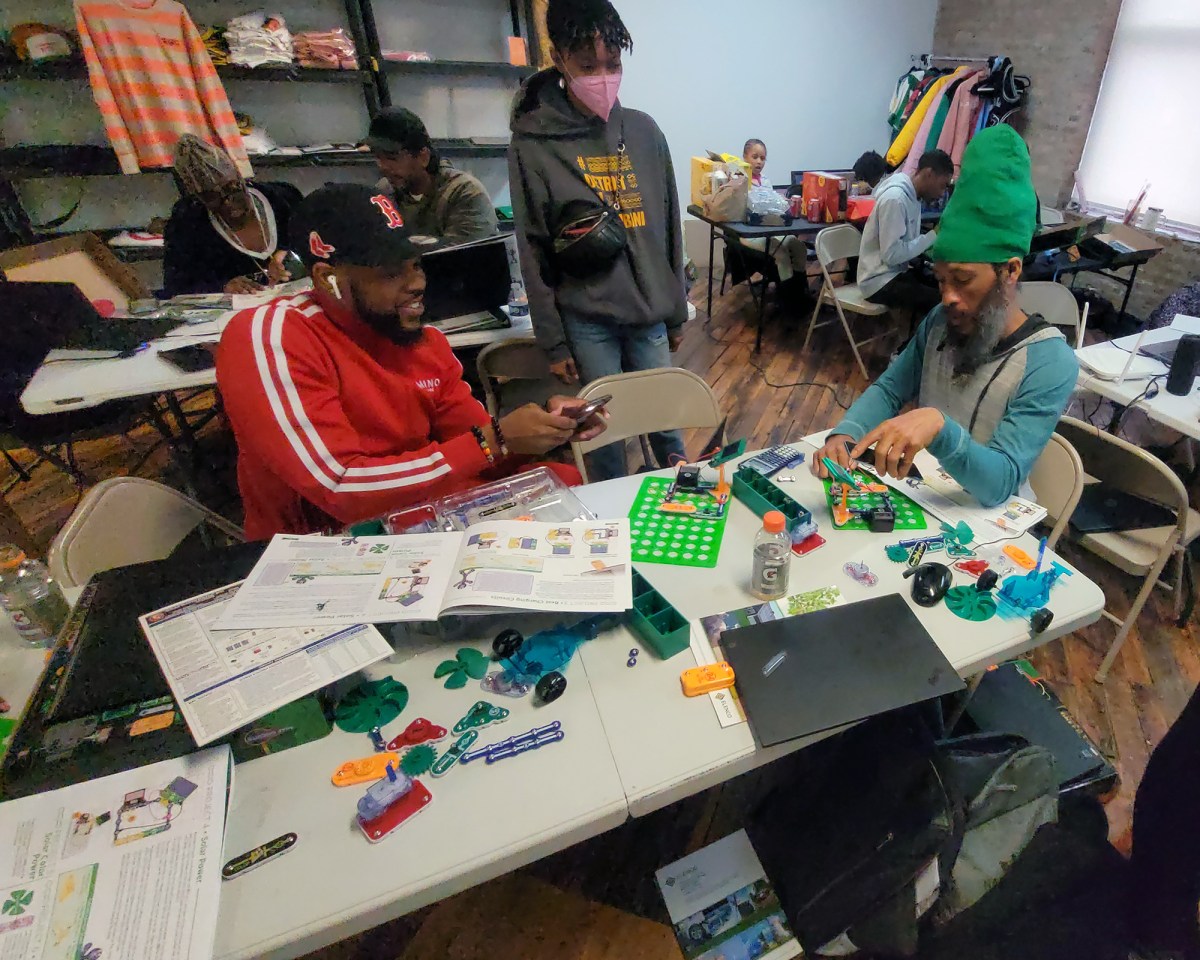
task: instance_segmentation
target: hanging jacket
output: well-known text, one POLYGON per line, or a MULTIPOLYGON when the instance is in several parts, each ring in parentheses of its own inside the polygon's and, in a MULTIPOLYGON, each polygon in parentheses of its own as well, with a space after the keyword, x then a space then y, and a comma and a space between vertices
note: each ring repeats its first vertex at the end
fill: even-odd
POLYGON ((935 150, 954 98, 961 86, 971 78, 973 71, 968 70, 964 75, 952 80, 945 90, 930 128, 927 139, 922 147, 922 151, 935 150))
MULTIPOLYGON (((924 109, 923 118, 913 134, 905 155, 897 158, 897 163, 903 161, 901 169, 911 176, 916 173, 918 162, 925 148, 924 146, 929 137, 929 132, 949 85, 969 72, 969 68, 959 67, 954 73, 942 78, 938 85, 934 87, 920 109, 924 109)), ((892 163, 892 149, 887 156, 888 163, 892 163)))
POLYGON ((682 223, 675 178, 667 142, 654 120, 645 113, 615 105, 607 122, 581 114, 569 103, 557 70, 549 69, 530 77, 516 98, 511 120, 512 141, 509 153, 510 182, 521 266, 536 337, 554 363, 570 355, 561 315, 596 323, 643 327, 664 323, 673 332, 688 319, 682 270, 682 223), (597 202, 599 197, 606 203, 619 202, 628 241, 611 265, 585 278, 570 277, 555 267, 553 241, 564 206, 573 201, 597 202))
POLYGON ((926 72, 912 69, 899 79, 888 109, 889 113, 888 124, 892 131, 893 136, 899 132, 903 125, 905 116, 912 93, 920 85, 922 80, 927 76, 926 72))
POLYGON ((175 142, 185 132, 221 146, 230 155, 245 178, 253 175, 244 144, 224 89, 198 31, 185 8, 174 0, 159 0, 144 10, 115 0, 75 0, 76 21, 93 95, 123 174, 137 174, 140 168, 172 167, 175 142))
POLYGON ((901 131, 890 146, 885 158, 890 167, 899 167, 907 156, 930 109, 936 107, 942 92, 951 80, 951 74, 939 78, 932 84, 924 97, 909 117, 901 131))
POLYGON ((954 162, 956 178, 960 170, 962 154, 973 131, 972 123, 979 108, 980 99, 975 90, 977 85, 988 73, 984 70, 977 70, 958 87, 936 146, 951 156, 954 162))

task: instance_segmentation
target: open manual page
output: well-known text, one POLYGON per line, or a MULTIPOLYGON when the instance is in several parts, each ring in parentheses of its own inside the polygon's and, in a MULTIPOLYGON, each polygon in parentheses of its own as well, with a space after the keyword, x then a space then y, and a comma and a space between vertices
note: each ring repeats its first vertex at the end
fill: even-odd
POLYGON ((328 627, 401 621, 436 620, 440 615, 491 612, 496 608, 581 613, 622 612, 632 605, 629 520, 588 520, 559 523, 514 520, 482 521, 461 532, 374 537, 309 537, 277 534, 214 626, 219 630, 315 626, 328 627))
POLYGON ((373 626, 317 627, 215 632, 213 625, 240 586, 233 584, 171 605, 140 617, 140 624, 197 744, 205 745, 301 697, 392 654, 392 647, 373 626))
POLYGON ((223 838, 231 763, 229 748, 222 746, 53 791, 0 804, 0 956, 7 960, 206 960, 212 956, 217 920, 223 838))

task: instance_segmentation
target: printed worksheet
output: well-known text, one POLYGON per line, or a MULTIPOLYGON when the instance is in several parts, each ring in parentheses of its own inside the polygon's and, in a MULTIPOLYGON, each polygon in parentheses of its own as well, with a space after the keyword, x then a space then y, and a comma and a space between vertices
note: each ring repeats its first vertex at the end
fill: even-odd
POLYGON ((328 627, 401 621, 434 620, 445 614, 475 614, 502 608, 580 613, 621 612, 632 606, 629 520, 588 520, 556 523, 515 520, 480 521, 462 532, 373 537, 305 537, 277 534, 215 624, 219 631, 293 627, 328 627))
POLYGON ((0 804, 0 958, 16 960, 208 960, 212 956, 217 920, 224 827, 231 770, 230 748, 223 746, 60 789, 0 804))
POLYGON ((197 744, 203 746, 295 700, 392 654, 392 647, 373 626, 356 624, 345 627, 309 627, 217 632, 213 626, 241 584, 233 584, 141 616, 139 621, 197 744))

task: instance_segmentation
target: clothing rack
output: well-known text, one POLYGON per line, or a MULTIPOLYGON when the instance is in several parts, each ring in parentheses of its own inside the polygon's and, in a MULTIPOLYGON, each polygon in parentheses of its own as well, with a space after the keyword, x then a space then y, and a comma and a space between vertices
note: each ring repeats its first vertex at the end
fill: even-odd
POLYGON ((922 66, 927 68, 931 65, 933 61, 950 61, 960 63, 982 62, 983 63, 989 62, 994 59, 996 55, 968 57, 927 54, 912 55, 911 59, 914 66, 922 66))

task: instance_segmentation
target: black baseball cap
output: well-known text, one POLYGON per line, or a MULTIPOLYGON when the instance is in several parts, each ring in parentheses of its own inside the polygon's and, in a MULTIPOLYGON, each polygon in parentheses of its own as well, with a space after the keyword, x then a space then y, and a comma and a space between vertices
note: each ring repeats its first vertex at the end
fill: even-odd
POLYGON ((313 192, 303 200, 290 216, 291 249, 298 253, 309 268, 320 262, 368 267, 392 267, 421 256, 423 247, 437 244, 433 238, 415 237, 407 228, 391 196, 375 187, 355 184, 330 184, 313 192))
POLYGON ((367 136, 362 142, 373 150, 385 153, 393 153, 405 152, 415 154, 425 147, 432 148, 432 143, 423 121, 413 111, 400 107, 390 107, 384 109, 372 119, 367 136))

